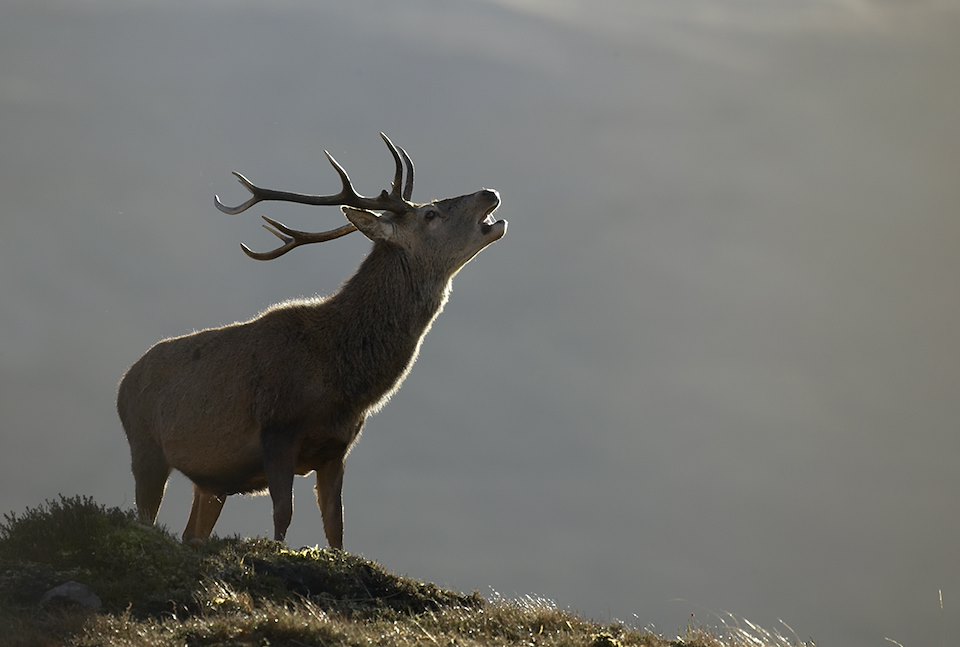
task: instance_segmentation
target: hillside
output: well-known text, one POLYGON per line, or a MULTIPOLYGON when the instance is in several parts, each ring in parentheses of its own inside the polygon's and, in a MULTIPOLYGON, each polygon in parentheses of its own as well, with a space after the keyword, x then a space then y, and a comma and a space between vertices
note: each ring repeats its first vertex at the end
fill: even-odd
POLYGON ((797 643, 757 629, 725 631, 725 638, 693 626, 673 641, 620 625, 603 626, 559 609, 547 600, 529 597, 518 600, 486 600, 477 594, 466 595, 390 573, 380 565, 345 552, 314 548, 295 550, 265 539, 215 539, 197 549, 185 546, 164 530, 137 524, 134 512, 101 506, 87 497, 60 498, 19 514, 6 514, 0 528, 0 646, 188 646, 419 645, 641 645, 649 647, 722 647, 751 644, 784 646, 797 643), (85 603, 63 599, 47 592, 69 581, 85 603))

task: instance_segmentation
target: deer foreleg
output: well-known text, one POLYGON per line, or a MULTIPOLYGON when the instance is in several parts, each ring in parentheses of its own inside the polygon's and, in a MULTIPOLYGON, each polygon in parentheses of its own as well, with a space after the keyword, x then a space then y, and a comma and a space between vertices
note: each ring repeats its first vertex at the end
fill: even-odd
POLYGON ((283 541, 291 521, 293 512, 293 483, 297 448, 292 436, 277 433, 271 434, 264 433, 262 441, 264 456, 264 469, 270 495, 273 503, 274 539, 278 541, 283 541))
POLYGON ((344 457, 328 461, 316 470, 317 483, 316 488, 317 499, 322 515, 325 535, 331 548, 343 549, 343 524, 342 489, 344 470, 344 457))

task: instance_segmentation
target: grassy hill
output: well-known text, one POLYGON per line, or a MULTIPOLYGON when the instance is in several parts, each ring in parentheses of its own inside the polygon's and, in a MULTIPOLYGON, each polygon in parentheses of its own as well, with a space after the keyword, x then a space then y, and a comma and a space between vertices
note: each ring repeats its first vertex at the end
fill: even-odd
POLYGON ((534 598, 488 601, 476 594, 466 595, 390 573, 380 565, 345 552, 314 548, 295 550, 265 539, 215 539, 196 549, 185 546, 164 530, 137 524, 134 512, 101 506, 88 497, 61 498, 20 514, 6 514, 0 528, 0 645, 29 647, 53 645, 150 647, 356 645, 560 645, 676 647, 785 646, 792 643, 778 635, 716 634, 693 627, 674 641, 619 625, 603 626, 559 609, 548 601, 534 598), (68 581, 81 583, 98 595, 101 608, 89 611, 71 603, 40 604, 45 592, 68 581))

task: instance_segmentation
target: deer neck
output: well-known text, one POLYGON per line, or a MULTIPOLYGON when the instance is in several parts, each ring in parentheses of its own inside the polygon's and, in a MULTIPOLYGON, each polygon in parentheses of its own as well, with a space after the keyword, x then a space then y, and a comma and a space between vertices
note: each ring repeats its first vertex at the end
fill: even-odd
POLYGON ((450 289, 450 276, 438 271, 399 248, 378 242, 355 274, 330 301, 339 321, 335 332, 340 384, 345 396, 362 407, 378 409, 400 385, 416 359, 422 340, 446 302, 450 289))

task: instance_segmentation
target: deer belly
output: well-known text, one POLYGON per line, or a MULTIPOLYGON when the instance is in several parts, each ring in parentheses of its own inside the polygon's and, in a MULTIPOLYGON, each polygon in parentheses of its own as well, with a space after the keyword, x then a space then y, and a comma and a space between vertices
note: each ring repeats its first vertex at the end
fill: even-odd
POLYGON ((251 494, 263 493, 267 490, 268 484, 261 465, 250 464, 241 471, 235 471, 227 473, 209 474, 196 474, 184 473, 193 483, 203 490, 218 495, 251 494))
POLYGON ((255 492, 267 488, 263 467, 263 457, 259 434, 254 432, 223 436, 194 434, 190 437, 168 434, 164 437, 163 450, 169 464, 182 473, 203 489, 220 494, 229 494, 255 492))

